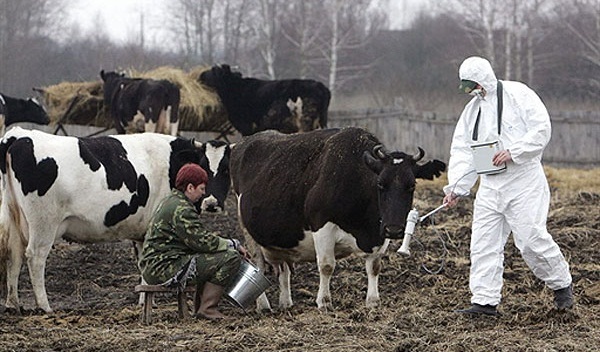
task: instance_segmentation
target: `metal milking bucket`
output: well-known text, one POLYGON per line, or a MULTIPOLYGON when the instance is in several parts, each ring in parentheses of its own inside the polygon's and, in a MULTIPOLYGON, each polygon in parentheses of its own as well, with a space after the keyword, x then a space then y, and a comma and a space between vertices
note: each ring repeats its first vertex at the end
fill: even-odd
POLYGON ((254 304, 256 300, 271 284, 269 280, 261 273, 259 269, 249 262, 245 260, 242 260, 238 272, 230 285, 225 290, 226 298, 238 306, 245 310, 254 304))

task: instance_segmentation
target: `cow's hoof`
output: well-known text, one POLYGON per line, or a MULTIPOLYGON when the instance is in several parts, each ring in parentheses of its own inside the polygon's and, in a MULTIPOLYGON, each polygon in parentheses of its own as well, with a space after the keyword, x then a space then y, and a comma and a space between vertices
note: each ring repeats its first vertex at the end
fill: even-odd
POLYGON ((32 310, 32 315, 43 315, 52 314, 53 312, 53 310, 49 308, 49 307, 45 309, 39 307, 32 310))
POLYGON ((288 310, 292 308, 293 304, 294 303, 290 300, 288 301, 280 301, 278 307, 279 305, 279 309, 284 310, 288 310))
POLYGON ((23 308, 21 307, 5 307, 5 308, 4 312, 8 315, 14 315, 19 316, 23 315, 23 308))
POLYGON ((334 311, 333 305, 332 305, 331 301, 327 301, 324 303, 317 303, 318 310, 322 312, 334 311))
POLYGON ((366 307, 370 309, 372 308, 376 308, 378 307, 380 303, 380 299, 368 299, 366 302, 366 307))

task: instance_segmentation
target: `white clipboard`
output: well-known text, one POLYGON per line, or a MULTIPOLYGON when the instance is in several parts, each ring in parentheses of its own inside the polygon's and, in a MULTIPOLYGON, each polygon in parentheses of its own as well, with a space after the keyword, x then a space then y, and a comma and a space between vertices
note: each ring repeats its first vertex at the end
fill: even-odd
POLYGON ((491 141, 478 144, 471 145, 471 150, 472 150, 475 169, 478 174, 485 174, 490 175, 500 173, 505 171, 507 167, 505 162, 499 166, 493 165, 492 160, 495 153, 500 150, 498 141, 491 141))

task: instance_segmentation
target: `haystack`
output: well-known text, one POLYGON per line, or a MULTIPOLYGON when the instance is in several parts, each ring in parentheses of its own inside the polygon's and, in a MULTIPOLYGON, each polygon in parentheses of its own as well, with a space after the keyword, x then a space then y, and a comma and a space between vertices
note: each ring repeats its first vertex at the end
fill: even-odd
POLYGON ((61 123, 65 124, 88 125, 102 127, 108 127, 112 126, 112 121, 104 115, 104 111, 102 81, 96 81, 94 82, 62 82, 56 85, 46 87, 42 88, 44 103, 49 115, 52 124, 61 123))
MULTIPOLYGON (((200 74, 208 68, 199 66, 188 73, 176 68, 164 66, 145 72, 139 72, 132 69, 126 72, 126 76, 137 78, 166 79, 180 87, 181 101, 179 109, 179 130, 205 132, 224 132, 231 126, 217 94, 204 86, 199 81, 200 74)), ((59 84, 42 88, 44 99, 52 124, 57 122, 108 128, 112 126, 112 120, 104 108, 102 80, 93 82, 63 82, 59 84), (70 111, 69 105, 73 105, 70 111)))

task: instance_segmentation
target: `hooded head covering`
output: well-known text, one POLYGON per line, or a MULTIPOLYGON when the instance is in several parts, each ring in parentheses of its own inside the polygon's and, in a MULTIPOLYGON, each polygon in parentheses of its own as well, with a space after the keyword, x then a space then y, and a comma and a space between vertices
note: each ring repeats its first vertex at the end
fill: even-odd
POLYGON ((459 69, 459 77, 461 81, 466 80, 476 82, 484 88, 488 94, 494 92, 496 89, 497 83, 497 79, 489 61, 480 57, 473 56, 464 60, 459 69))
POLYGON ((196 164, 188 163, 181 167, 177 174, 176 179, 175 187, 179 190, 184 191, 188 184, 192 184, 195 187, 203 183, 207 183, 208 179, 208 176, 206 172, 203 168, 196 164))

